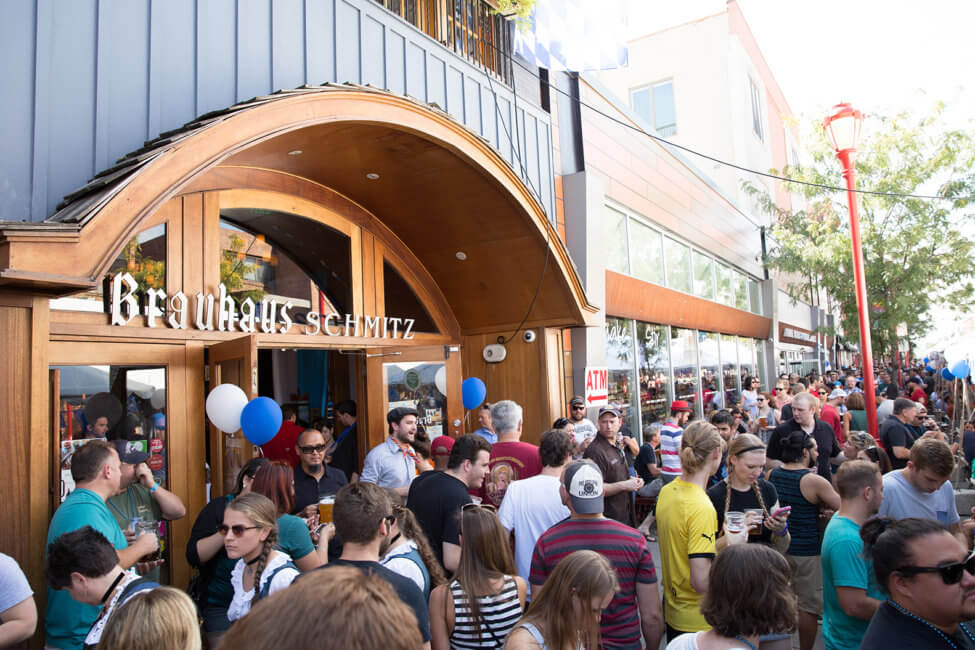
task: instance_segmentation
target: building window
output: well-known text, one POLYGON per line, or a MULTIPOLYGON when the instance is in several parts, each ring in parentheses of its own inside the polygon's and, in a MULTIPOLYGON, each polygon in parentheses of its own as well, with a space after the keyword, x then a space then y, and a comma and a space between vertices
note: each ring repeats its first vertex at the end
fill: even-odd
POLYGON ((687 293, 691 293, 691 264, 689 247, 667 237, 665 243, 666 277, 668 286, 673 289, 687 293))
POLYGON ((750 91, 752 115, 752 126, 755 133, 760 140, 764 142, 764 134, 762 114, 762 107, 761 96, 759 88, 753 79, 749 78, 750 91))
POLYGON ((762 315, 761 296, 760 286, 758 282, 750 278, 747 280, 748 286, 749 308, 752 313, 762 315))
POLYGON ((698 346, 700 358, 700 369, 702 396, 702 406, 705 417, 709 416, 711 412, 723 407, 723 402, 720 384, 721 378, 721 371, 719 355, 719 334, 710 332, 698 332, 698 346))
POLYGON ((666 326, 639 322, 636 325, 636 344, 640 391, 640 407, 643 429, 653 423, 665 421, 669 415, 669 409, 673 394, 670 379, 669 333, 666 326))
POLYGON ((608 399, 619 406, 623 412, 621 432, 639 438, 639 424, 638 415, 639 407, 637 385, 635 378, 635 364, 632 333, 633 329, 633 321, 624 319, 608 317, 606 321, 606 341, 608 377, 608 399))
POLYGON ((692 405, 692 410, 700 415, 698 378, 697 335, 696 330, 671 327, 671 352, 673 364, 674 395, 676 400, 683 400, 692 405))
POLYGON ((747 284, 745 276, 737 272, 733 272, 735 299, 734 306, 738 309, 748 312, 749 306, 747 284))
POLYGON ((606 269, 620 273, 629 274, 626 215, 606 206, 605 231, 606 269))
POLYGON ((722 366, 722 388, 724 392, 724 404, 726 408, 738 403, 740 394, 740 378, 738 366, 737 338, 733 335, 721 334, 720 339, 720 354, 722 366))
POLYGON ((630 219, 629 224, 631 271, 633 276, 645 281, 660 284, 664 284, 663 265, 660 234, 637 220, 630 219))
POLYGON ((735 295, 733 277, 734 272, 730 268, 725 265, 718 263, 716 267, 717 301, 730 307, 735 305, 735 295))
POLYGON ((710 257, 694 249, 692 256, 694 278, 693 287, 693 291, 696 296, 710 300, 714 300, 715 296, 714 277, 714 262, 710 257))
POLYGON ((631 104, 634 112, 650 124, 658 134, 664 137, 676 135, 676 117, 674 97, 673 81, 669 80, 631 91, 631 104))

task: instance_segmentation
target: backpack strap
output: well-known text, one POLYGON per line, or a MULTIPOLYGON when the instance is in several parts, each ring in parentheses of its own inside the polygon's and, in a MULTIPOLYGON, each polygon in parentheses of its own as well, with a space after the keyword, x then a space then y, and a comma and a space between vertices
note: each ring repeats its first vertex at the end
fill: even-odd
POLYGON ((255 602, 267 596, 269 592, 272 583, 276 575, 281 571, 288 568, 299 571, 297 567, 293 562, 289 560, 280 566, 274 569, 265 581, 262 575, 263 584, 260 588, 255 598, 255 602))
POLYGON ((123 603, 134 594, 141 591, 150 590, 160 586, 160 584, 150 579, 143 577, 142 577, 128 584, 123 590, 118 600, 118 603, 123 603))

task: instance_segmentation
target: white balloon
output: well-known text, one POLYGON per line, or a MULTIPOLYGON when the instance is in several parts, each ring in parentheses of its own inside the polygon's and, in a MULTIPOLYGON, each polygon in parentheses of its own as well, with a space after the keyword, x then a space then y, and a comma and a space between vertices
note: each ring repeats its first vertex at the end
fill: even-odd
POLYGON ((211 423, 223 432, 234 433, 241 428, 240 421, 241 414, 248 401, 247 397, 243 390, 234 384, 220 384, 211 391, 206 400, 206 413, 211 423))
POLYGON ((164 388, 156 389, 150 399, 151 406, 156 409, 161 409, 165 408, 166 404, 166 392, 164 388))
POLYGON ((445 366, 441 366, 437 371, 434 378, 435 384, 438 390, 441 394, 446 395, 446 377, 445 366))

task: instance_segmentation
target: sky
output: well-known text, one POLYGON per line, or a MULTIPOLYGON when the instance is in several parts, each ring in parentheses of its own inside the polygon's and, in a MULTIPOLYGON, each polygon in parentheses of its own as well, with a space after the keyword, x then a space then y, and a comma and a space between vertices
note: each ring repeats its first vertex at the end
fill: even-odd
MULTIPOLYGON (((825 117, 833 104, 847 101, 865 113, 864 133, 870 132, 870 114, 892 114, 904 111, 920 115, 940 100, 946 103, 945 123, 954 128, 975 127, 975 78, 970 71, 975 59, 975 36, 971 33, 975 20, 975 2, 964 0, 826 0, 736 0, 789 105, 802 124, 825 117)), ((629 13, 628 27, 630 39, 724 11, 726 0, 627 0, 629 13)), ((920 342, 921 349, 942 349, 958 332, 959 315, 946 307, 936 307, 931 314, 934 324, 931 333, 920 342)), ((975 238, 975 223, 968 230, 975 238)))

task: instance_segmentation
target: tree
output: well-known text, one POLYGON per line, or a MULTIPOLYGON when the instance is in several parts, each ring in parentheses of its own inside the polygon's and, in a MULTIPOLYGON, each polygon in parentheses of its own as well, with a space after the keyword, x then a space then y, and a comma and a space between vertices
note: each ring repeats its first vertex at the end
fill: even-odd
MULTIPOLYGON (((931 327, 927 315, 932 304, 945 301, 958 310, 972 305, 975 244, 959 225, 975 223, 970 207, 975 187, 975 132, 945 127, 942 120, 944 105, 939 103, 930 114, 917 119, 902 113, 892 117, 870 116, 865 119, 866 138, 861 138, 856 165, 858 189, 899 195, 910 194, 934 195, 942 198, 928 199, 858 193, 859 213, 874 357, 895 357, 899 340, 897 326, 906 323, 909 343, 918 340, 931 327)), ((785 183, 786 189, 804 196, 805 207, 792 210, 780 210, 769 195, 746 183, 745 188, 774 219, 771 247, 765 259, 766 266, 790 273, 801 280, 784 289, 795 299, 824 290, 841 312, 843 339, 858 343, 859 322, 855 294, 846 192, 805 185, 785 183)), ((830 186, 843 186, 841 167, 820 126, 815 124, 807 140, 811 164, 771 171, 789 179, 830 186)))

